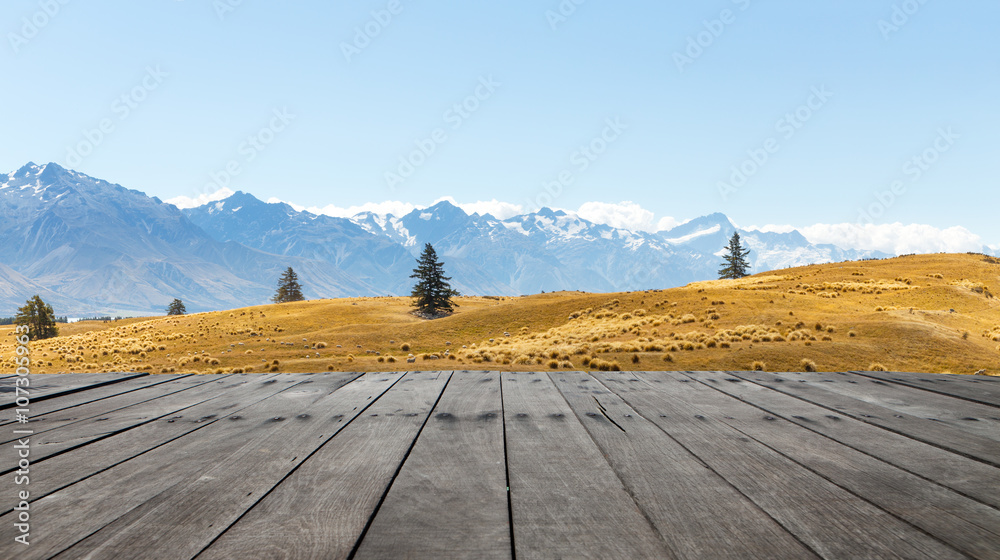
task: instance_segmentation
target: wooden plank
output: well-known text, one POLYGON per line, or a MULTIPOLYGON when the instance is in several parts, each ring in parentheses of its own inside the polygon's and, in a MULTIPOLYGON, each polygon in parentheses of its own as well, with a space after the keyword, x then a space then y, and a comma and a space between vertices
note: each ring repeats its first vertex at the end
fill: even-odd
POLYGON ((887 382, 852 373, 826 373, 815 372, 798 374, 799 379, 806 379, 810 384, 894 411, 921 418, 929 419, 978 436, 1000 441, 1000 409, 934 392, 920 390, 901 384, 887 382))
POLYGON ((310 458, 198 555, 199 560, 243 558, 346 558, 352 553, 440 396, 450 376, 448 372, 410 372, 310 458))
MULTIPOLYGON (((78 419, 77 415, 62 417, 62 413, 41 418, 35 428, 43 431, 31 435, 31 452, 34 463, 154 421, 162 417, 176 414, 185 409, 218 396, 218 389, 211 383, 220 379, 203 379, 203 375, 177 381, 179 387, 158 387, 162 390, 173 391, 156 398, 144 400, 113 411, 102 413, 103 403, 99 402, 84 405, 71 411, 85 417, 78 419)), ((0 446, 0 455, 5 456, 14 452, 12 445, 0 446)), ((9 467, 0 474, 12 472, 16 467, 9 467)), ((137 395, 125 395, 134 400, 137 395)))
MULTIPOLYGON (((971 557, 981 559, 1000 558, 1000 511, 935 484, 846 446, 833 442, 829 439, 748 404, 736 401, 727 393, 713 388, 711 381, 723 384, 726 376, 701 374, 696 377, 701 383, 683 383, 685 402, 711 415, 727 425, 846 490, 876 505, 971 557)), ((911 444, 893 451, 905 454, 909 449, 927 445, 911 440, 911 444)), ((665 372, 654 374, 658 377, 665 375, 678 380, 683 377, 680 373, 665 372)), ((650 374, 637 374, 649 383, 650 374)))
MULTIPOLYGON (((80 541, 135 509, 155 505, 157 497, 176 485, 189 483, 201 477, 212 465, 244 447, 251 435, 269 431, 282 424, 274 419, 288 414, 291 406, 302 401, 298 396, 304 391, 318 397, 321 393, 315 390, 324 384, 321 380, 310 385, 301 382, 315 377, 302 374, 286 375, 291 381, 285 389, 219 421, 210 423, 204 427, 62 489, 32 503, 32 532, 39 537, 29 548, 17 551, 19 559, 47 558, 67 550, 80 541)), ((127 557, 140 558, 151 551, 134 550, 127 557)), ((0 542, 0 557, 4 557, 5 547, 10 546, 8 542, 0 542)), ((0 516, 0 522, 11 523, 12 514, 0 516)), ((340 377, 330 376, 328 384, 339 383, 340 377)))
MULTIPOLYGON (((30 415, 32 419, 38 419, 39 417, 92 402, 116 396, 184 378, 194 374, 159 374, 133 378, 117 383, 66 395, 32 404, 30 408, 30 415)), ((15 422, 14 418, 6 418, 0 421, 0 426, 15 422)))
MULTIPOLYGON (((30 422, 18 426, 34 431, 35 443, 41 443, 44 437, 62 437, 49 432, 65 427, 96 420, 106 422, 114 416, 131 414, 139 410, 145 417, 148 407, 142 406, 148 402, 205 384, 224 379, 227 375, 199 375, 165 380, 161 383, 146 387, 138 387, 120 394, 103 399, 94 400, 73 406, 59 409, 47 414, 36 415, 32 412, 30 422)), ((75 400, 78 396, 91 391, 86 391, 42 402, 43 404, 56 403, 65 399, 75 400)), ((1 435, 0 446, 17 439, 8 435, 1 435)), ((132 382, 130 381, 109 386, 114 387, 132 382)), ((92 391, 101 391, 106 388, 99 388, 92 391)), ((137 382, 149 378, 141 378, 137 382)))
MULTIPOLYGON (((193 557, 212 541, 360 413, 366 404, 377 398, 392 385, 398 374, 374 374, 340 387, 355 378, 354 374, 327 373, 310 385, 287 391, 272 398, 287 399, 285 419, 256 433, 248 432, 242 447, 227 456, 219 456, 197 477, 169 488, 73 546, 72 554, 96 557, 163 559, 193 557)), ((210 427, 197 434, 204 437, 212 436, 210 427)))
POLYGON ((917 417, 839 394, 811 384, 798 373, 731 372, 733 376, 800 398, 829 410, 894 432, 1000 468, 1000 446, 993 440, 975 435, 935 421, 917 417))
POLYGON ((354 558, 511 558, 511 548, 499 372, 455 372, 441 398, 387 495, 354 558))
POLYGON ((593 378, 582 372, 549 373, 549 375, 608 460, 615 472, 659 531, 676 557, 684 559, 791 559, 816 558, 814 554, 764 512, 655 425, 644 418, 593 378))
POLYGON ((693 380, 675 380, 665 375, 648 383, 630 374, 594 373, 596 378, 621 397, 636 411, 655 423, 756 504, 818 555, 831 558, 965 558, 961 553, 810 471, 725 424, 717 414, 688 404, 685 383, 698 383, 693 380))
MULTIPOLYGON (((149 373, 107 373, 95 374, 60 374, 30 375, 31 385, 30 398, 33 403, 111 384, 122 382, 133 378, 147 376, 149 373)), ((0 379, 0 393, 9 393, 13 395, 16 391, 13 378, 0 379)), ((0 410, 16 407, 13 397, 9 401, 0 403, 0 410)))
POLYGON ((779 417, 853 448, 935 483, 948 487, 981 502, 1000 508, 1000 494, 996 490, 1000 485, 1000 469, 972 460, 931 445, 915 445, 911 438, 838 414, 808 402, 754 383, 747 382, 729 373, 699 372, 685 372, 686 376, 708 382, 715 388, 774 416, 779 417))
POLYGON ((995 407, 1000 407, 1000 378, 985 376, 935 374, 925 374, 894 372, 882 372, 856 371, 855 373, 869 377, 955 397, 995 407))
POLYGON ((673 558, 671 552, 614 472, 601 452, 547 375, 543 373, 506 373, 501 374, 515 548, 517 558, 673 558))
MULTIPOLYGON (((92 443, 66 454, 59 455, 32 464, 31 501, 35 501, 55 491, 73 484, 149 451, 228 416, 239 413, 243 409, 299 382, 286 374, 245 375, 238 374, 223 381, 212 382, 218 392, 218 396, 181 412, 92 443)), ((8 500, 1 514, 12 512, 13 502, 8 500)))

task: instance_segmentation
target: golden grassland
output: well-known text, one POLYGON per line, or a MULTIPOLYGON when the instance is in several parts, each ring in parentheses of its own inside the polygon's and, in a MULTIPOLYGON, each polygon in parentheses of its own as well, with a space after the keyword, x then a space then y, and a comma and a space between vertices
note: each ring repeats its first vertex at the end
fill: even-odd
MULTIPOLYGON (((1000 289, 1000 260, 976 254, 939 254, 808 266, 764 273, 739 280, 705 281, 674 289, 605 294, 561 292, 521 297, 460 297, 454 315, 429 321, 411 315, 410 298, 390 297, 328 299, 177 316, 61 325, 60 337, 31 343, 32 373, 132 371, 163 373, 283 372, 474 369, 533 370, 724 370, 815 371, 880 370, 971 374, 979 370, 1000 376, 1000 300, 991 293, 1000 289)), ((0 327, 0 375, 13 373, 14 327, 0 327)))

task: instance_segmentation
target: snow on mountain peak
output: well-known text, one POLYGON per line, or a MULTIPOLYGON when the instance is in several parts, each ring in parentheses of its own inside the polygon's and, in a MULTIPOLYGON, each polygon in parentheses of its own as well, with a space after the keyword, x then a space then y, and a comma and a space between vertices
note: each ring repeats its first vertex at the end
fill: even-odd
POLYGON ((665 241, 672 244, 681 244, 686 243, 696 238, 717 233, 721 230, 721 225, 717 224, 705 229, 700 229, 688 234, 673 238, 666 238, 665 241))

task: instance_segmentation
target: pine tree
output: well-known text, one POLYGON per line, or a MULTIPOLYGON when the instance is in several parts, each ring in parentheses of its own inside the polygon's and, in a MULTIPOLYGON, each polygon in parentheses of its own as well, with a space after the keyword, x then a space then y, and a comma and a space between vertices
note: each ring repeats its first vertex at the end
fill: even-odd
POLYGON ((176 298, 167 306, 167 315, 183 315, 186 313, 186 309, 181 299, 176 298))
POLYGON ((435 316, 452 312, 456 305, 451 298, 460 294, 452 288, 448 282, 452 278, 444 276, 443 264, 438 259, 435 251, 431 244, 427 243, 420 257, 417 261, 418 265, 413 271, 411 278, 417 278, 418 282, 413 289, 411 295, 415 299, 413 303, 419 313, 431 316, 435 316))
POLYGON ((723 256, 724 263, 719 271, 719 279, 735 279, 742 278, 749 275, 749 270, 750 266, 746 259, 751 251, 742 247, 738 233, 734 232, 726 248, 727 254, 723 256))
POLYGON ((305 300, 296 274, 292 268, 288 267, 279 280, 276 293, 271 300, 275 303, 284 303, 305 300))
POLYGON ((27 325, 29 329, 28 335, 30 340, 41 340, 58 336, 58 329, 55 323, 55 316, 52 307, 42 301, 39 295, 36 295, 27 301, 25 306, 19 308, 14 322, 19 325, 27 325))

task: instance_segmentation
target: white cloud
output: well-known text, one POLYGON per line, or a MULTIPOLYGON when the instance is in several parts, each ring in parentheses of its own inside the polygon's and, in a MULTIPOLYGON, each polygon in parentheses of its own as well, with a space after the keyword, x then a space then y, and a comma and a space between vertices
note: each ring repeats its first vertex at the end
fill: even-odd
POLYGON ((498 219, 503 220, 523 214, 524 210, 522 206, 493 199, 489 201, 479 201, 471 203, 459 203, 453 197, 447 196, 435 200, 435 203, 445 200, 459 207, 469 215, 476 213, 483 215, 488 213, 498 219))
POLYGON ((891 254, 981 251, 984 244, 981 237, 960 226, 956 226, 943 229, 923 224, 903 224, 898 222, 890 224, 869 224, 861 225, 854 223, 826 224, 817 224, 800 228, 784 225, 768 225, 758 228, 747 228, 768 232, 787 232, 796 229, 812 243, 832 244, 842 248, 869 250, 876 250, 891 254))
POLYGON ((205 193, 193 198, 185 196, 180 196, 166 200, 165 202, 174 205, 180 209, 185 209, 198 207, 206 204, 210 202, 222 200, 234 194, 234 191, 224 187, 213 193, 205 193))
POLYGON ((391 214, 395 216, 402 216, 419 207, 413 204, 400 201, 386 201, 379 203, 367 203, 360 205, 345 207, 339 207, 333 204, 322 207, 309 207, 308 211, 315 214, 320 214, 334 217, 349 218, 363 212, 371 212, 378 215, 382 215, 391 214))
POLYGON ((758 226, 749 226, 745 228, 741 228, 750 231, 758 231, 768 233, 789 233, 796 230, 795 227, 788 225, 775 225, 771 224, 760 227, 758 226))
POLYGON ((690 220, 678 220, 672 217, 663 217, 657 222, 657 226, 653 232, 666 231, 672 229, 689 221, 690 220))
POLYGON ((290 202, 281 200, 276 197, 270 197, 265 203, 272 204, 280 204, 282 203, 287 204, 295 210, 299 212, 306 210, 306 207, 290 202))
POLYGON ((672 217, 663 217, 656 221, 654 213, 631 201, 624 201, 619 203, 589 202, 582 204, 576 214, 582 218, 595 223, 607 225, 612 227, 634 231, 654 232, 666 230, 683 223, 672 217))

